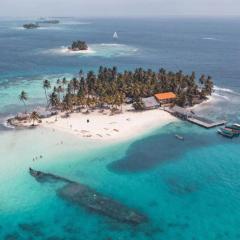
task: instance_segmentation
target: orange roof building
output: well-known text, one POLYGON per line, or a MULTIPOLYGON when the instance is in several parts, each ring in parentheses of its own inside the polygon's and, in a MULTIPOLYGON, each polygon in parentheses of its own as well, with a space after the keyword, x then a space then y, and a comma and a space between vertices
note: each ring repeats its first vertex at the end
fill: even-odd
POLYGON ((171 100, 175 100, 176 98, 176 94, 175 94, 172 92, 164 92, 166 93, 161 93, 155 94, 155 98, 160 102, 163 102, 171 100))

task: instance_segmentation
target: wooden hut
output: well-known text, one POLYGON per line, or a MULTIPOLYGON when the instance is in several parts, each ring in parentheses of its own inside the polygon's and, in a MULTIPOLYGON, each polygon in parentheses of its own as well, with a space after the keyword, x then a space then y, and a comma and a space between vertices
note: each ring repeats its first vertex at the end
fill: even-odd
POLYGON ((172 92, 165 92, 163 93, 159 93, 154 95, 156 99, 162 107, 163 106, 169 106, 175 103, 176 98, 176 94, 172 92))

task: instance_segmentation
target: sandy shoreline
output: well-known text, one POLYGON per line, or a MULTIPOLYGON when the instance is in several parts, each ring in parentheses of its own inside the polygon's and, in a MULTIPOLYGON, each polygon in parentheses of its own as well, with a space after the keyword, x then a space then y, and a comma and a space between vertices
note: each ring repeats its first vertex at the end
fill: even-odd
POLYGON ((73 113, 67 118, 62 118, 63 114, 42 120, 41 127, 48 128, 55 131, 61 131, 66 132, 72 134, 81 138, 86 138, 95 140, 110 141, 119 141, 128 139, 142 135, 155 128, 163 126, 172 122, 178 121, 179 120, 168 113, 162 110, 158 109, 139 112, 129 111, 128 112, 125 106, 123 113, 112 115, 111 116, 109 110, 103 113, 98 110, 93 111, 88 114, 80 113, 73 113))

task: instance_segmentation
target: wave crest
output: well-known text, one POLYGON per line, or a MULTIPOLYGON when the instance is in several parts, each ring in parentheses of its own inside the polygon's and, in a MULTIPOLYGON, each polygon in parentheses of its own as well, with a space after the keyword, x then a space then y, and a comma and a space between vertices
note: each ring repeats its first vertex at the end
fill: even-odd
POLYGON ((88 50, 78 51, 72 51, 67 48, 69 47, 63 46, 59 48, 46 50, 42 51, 42 53, 47 54, 71 56, 75 55, 84 56, 88 56, 109 57, 116 57, 127 56, 135 54, 138 50, 138 49, 128 45, 123 44, 111 43, 103 43, 99 44, 90 44, 88 50))
POLYGON ((214 86, 214 91, 224 92, 237 95, 240 95, 240 93, 236 92, 231 89, 218 87, 219 86, 214 86))
POLYGON ((216 41, 219 40, 213 37, 203 37, 202 40, 208 40, 212 41, 216 41))

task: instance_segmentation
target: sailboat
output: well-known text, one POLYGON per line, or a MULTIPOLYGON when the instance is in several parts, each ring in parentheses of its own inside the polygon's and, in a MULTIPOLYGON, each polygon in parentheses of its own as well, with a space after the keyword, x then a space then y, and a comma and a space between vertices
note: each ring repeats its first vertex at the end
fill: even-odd
POLYGON ((117 32, 114 32, 113 37, 113 39, 118 39, 118 35, 117 32))

